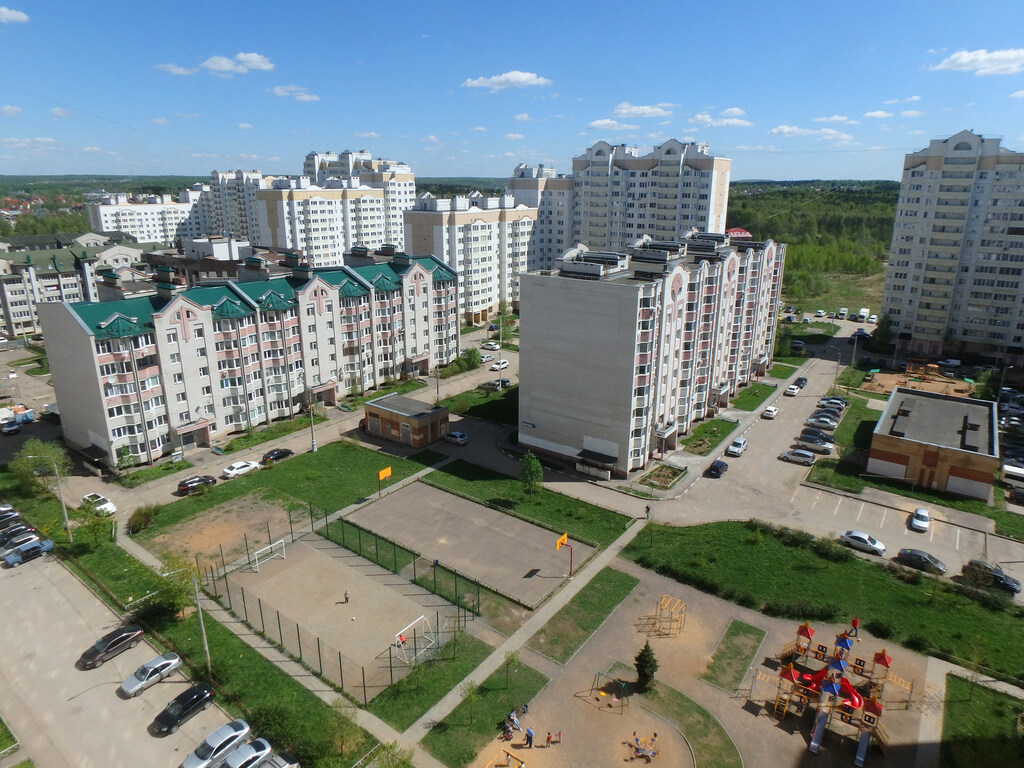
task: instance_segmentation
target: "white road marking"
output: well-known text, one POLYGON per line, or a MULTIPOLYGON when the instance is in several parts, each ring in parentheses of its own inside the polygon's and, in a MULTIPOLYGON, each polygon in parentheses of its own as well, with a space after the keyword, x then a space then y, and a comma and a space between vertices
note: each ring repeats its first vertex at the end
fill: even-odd
POLYGON ((884 527, 885 521, 887 514, 888 510, 887 508, 883 508, 882 517, 880 524, 881 527, 884 527))
POLYGON ((957 526, 956 533, 956 541, 955 548, 959 551, 960 533, 961 529, 957 526))
POLYGON ((834 516, 837 515, 841 506, 842 501, 842 497, 839 497, 837 500, 835 509, 833 513, 834 516))

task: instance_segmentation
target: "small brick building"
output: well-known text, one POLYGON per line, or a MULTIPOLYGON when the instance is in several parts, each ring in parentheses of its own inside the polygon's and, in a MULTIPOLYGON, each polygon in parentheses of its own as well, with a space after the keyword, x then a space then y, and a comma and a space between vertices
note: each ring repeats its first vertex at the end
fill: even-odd
POLYGON ((448 432, 449 412, 448 407, 436 407, 415 399, 391 393, 365 402, 364 411, 367 433, 384 439, 414 447, 422 447, 440 439, 448 432))

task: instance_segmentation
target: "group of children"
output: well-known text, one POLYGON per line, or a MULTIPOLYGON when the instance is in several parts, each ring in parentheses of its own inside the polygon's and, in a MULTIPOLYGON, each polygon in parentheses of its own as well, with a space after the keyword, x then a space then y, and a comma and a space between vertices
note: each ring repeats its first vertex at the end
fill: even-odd
MULTIPOLYGON (((524 715, 528 713, 528 704, 524 704, 518 710, 514 709, 510 712, 503 724, 503 730, 501 738, 505 740, 511 741, 513 734, 513 730, 523 731, 518 716, 520 713, 524 715)), ((553 736, 552 732, 547 732, 545 747, 549 747, 553 744, 560 744, 562 740, 562 731, 558 730, 553 736)), ((532 748, 535 736, 535 733, 531 726, 524 731, 526 740, 525 747, 532 748)))

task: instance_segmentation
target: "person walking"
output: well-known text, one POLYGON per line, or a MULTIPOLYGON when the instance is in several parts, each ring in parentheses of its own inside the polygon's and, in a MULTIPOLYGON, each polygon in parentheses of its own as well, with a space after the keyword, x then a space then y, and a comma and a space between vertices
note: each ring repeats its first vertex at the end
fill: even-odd
POLYGON ((344 596, 344 600, 345 604, 348 604, 350 599, 350 593, 347 591, 345 591, 344 596))
POLYGON ((647 520, 651 520, 651 512, 652 510, 650 505, 647 505, 645 509, 645 515, 647 520))
POLYGON ((526 731, 526 748, 532 748, 533 744, 534 734, 532 727, 528 727, 526 731))
POLYGON ((551 732, 547 732, 546 743, 546 747, 549 749, 552 743, 552 736, 551 732))

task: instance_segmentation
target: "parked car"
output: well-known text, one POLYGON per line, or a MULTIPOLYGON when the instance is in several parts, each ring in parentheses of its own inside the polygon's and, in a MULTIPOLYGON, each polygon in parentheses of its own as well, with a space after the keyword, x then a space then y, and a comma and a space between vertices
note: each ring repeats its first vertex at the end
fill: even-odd
POLYGON ((506 369, 509 367, 509 361, 504 359, 495 361, 490 367, 489 370, 494 371, 498 371, 506 369))
POLYGON ((908 548, 902 548, 898 553, 894 559, 903 565, 937 575, 945 574, 946 570, 946 565, 941 561, 925 551, 908 548))
POLYGON ((779 408, 772 406, 768 406, 763 410, 761 414, 761 418, 767 420, 774 420, 779 412, 779 408))
POLYGON ((4 505, 7 509, 0 509, 0 526, 8 522, 21 519, 19 514, 14 508, 9 505, 4 505))
POLYGON ((114 514, 117 510, 116 505, 108 499, 97 493, 90 493, 82 498, 82 504, 92 504, 97 513, 108 516, 114 514))
POLYGON ((260 465, 256 462, 252 461, 239 461, 231 464, 223 470, 223 478, 230 479, 238 477, 260 469, 260 465))
POLYGON ((793 313, 794 311, 794 306, 792 305, 788 305, 783 311, 788 314, 789 313, 793 313))
POLYGON ((36 529, 24 521, 20 520, 15 524, 11 525, 0 533, 0 548, 6 548, 11 540, 25 534, 33 534, 37 533, 36 529))
POLYGON ((500 350, 500 346, 497 342, 493 342, 489 341, 481 345, 481 348, 486 350, 495 351, 500 350))
POLYGON ((884 555, 886 548, 884 544, 873 537, 863 532, 853 530, 849 530, 841 534, 839 538, 840 543, 861 551, 880 556, 884 555))
POLYGON ((791 349, 797 351, 804 350, 806 345, 802 340, 795 340, 791 340, 790 345, 791 349))
POLYGON ((805 387, 808 382, 807 377, 799 376, 794 381, 794 385, 802 389, 805 387))
POLYGON ((712 478, 720 478, 728 469, 728 464, 721 460, 714 460, 705 471, 705 476, 712 478))
POLYGON ((994 587, 1005 590, 1013 594, 1018 594, 1021 590, 1021 584, 1019 580, 1008 575, 998 566, 979 560, 971 560, 962 567, 962 575, 969 584, 994 587))
POLYGON ((92 669, 99 668, 106 661, 116 656, 125 650, 137 646, 143 637, 143 629, 137 625, 127 625, 118 628, 104 635, 92 646, 81 654, 77 665, 84 669, 92 669))
POLYGON ((21 424, 14 420, 8 420, 0 423, 0 431, 4 434, 18 434, 21 430, 21 424))
POLYGON ((162 711, 158 714, 150 728, 151 732, 155 735, 164 735, 176 732, 180 726, 200 711, 211 707, 215 697, 215 692, 209 685, 201 684, 191 687, 170 701, 162 711))
POLYGON ((911 530, 919 532, 927 532, 930 524, 930 514, 929 510, 922 508, 916 508, 910 516, 908 520, 908 525, 911 530))
POLYGON ((816 428, 806 427, 802 429, 799 439, 816 439, 822 442, 830 442, 834 439, 832 434, 816 428))
POLYGON ((22 532, 9 539, 5 546, 0 547, 0 560, 4 559, 9 554, 18 548, 26 544, 40 540, 40 536, 38 532, 34 530, 22 532))
POLYGON ((495 391, 501 389, 508 389, 511 385, 510 379, 501 378, 484 382, 477 387, 486 391, 495 391))
POLYGON ((195 475, 184 479, 179 482, 177 489, 179 494, 186 495, 190 495, 198 491, 199 489, 208 485, 212 485, 216 483, 216 478, 209 475, 195 475))
POLYGON ((483 354, 480 358, 481 363, 486 363, 490 362, 494 360, 494 355, 490 354, 483 354))
POLYGON ((734 457, 738 457, 742 455, 748 446, 748 443, 745 437, 739 437, 732 441, 725 451, 726 455, 734 457))
POLYGON ((837 422, 831 419, 823 417, 816 417, 808 419, 805 423, 806 425, 811 427, 833 431, 837 428, 838 424, 837 422))
POLYGON ((809 418, 818 418, 822 417, 830 419, 837 422, 842 418, 842 412, 834 408, 818 408, 813 412, 809 418))
POLYGON ((834 449, 834 444, 814 439, 805 439, 796 441, 797 448, 815 453, 819 453, 827 456, 831 455, 834 449))
POLYGON ((266 739, 259 738, 239 748, 230 754, 224 764, 224 768, 257 768, 266 762, 272 754, 272 747, 266 739))
POLYGON ((848 407, 850 404, 848 400, 844 398, 837 395, 830 395, 825 398, 831 401, 835 401, 843 407, 848 407))
POLYGON ((243 720, 237 719, 218 728, 199 744, 194 751, 182 761, 181 768, 212 768, 221 764, 231 752, 243 744, 250 734, 250 726, 243 720))
POLYGON ((169 652, 152 658, 143 664, 130 676, 123 681, 120 686, 120 692, 127 697, 137 696, 150 687, 173 674, 182 664, 182 660, 178 654, 169 652))
POLYGON ((815 312, 815 317, 825 317, 826 314, 824 309, 820 309, 815 312))
POLYGON ((469 440, 467 435, 459 431, 453 431, 444 435, 444 440, 455 445, 463 446, 467 444, 469 440))
POLYGON ((871 314, 873 315, 868 316, 866 322, 870 324, 874 324, 877 323, 877 319, 878 319, 876 314, 871 314))
POLYGON ((801 390, 800 388, 794 384, 787 387, 788 388, 784 391, 784 395, 790 397, 794 397, 800 394, 801 390))
POLYGON ((818 407, 828 407, 837 409, 841 411, 846 409, 847 405, 836 398, 828 397, 820 400, 817 404, 818 407))
POLYGON ((7 567, 13 568, 37 558, 41 557, 52 550, 54 545, 53 541, 48 539, 42 540, 36 539, 18 547, 4 556, 3 560, 7 567))
POLYGON ((285 460, 294 456, 294 451, 286 448, 276 448, 269 451, 262 456, 262 461, 266 463, 276 463, 285 460))
POLYGON ((786 451, 779 455, 779 459, 786 462, 802 464, 809 467, 815 463, 815 455, 806 450, 800 448, 786 451))

